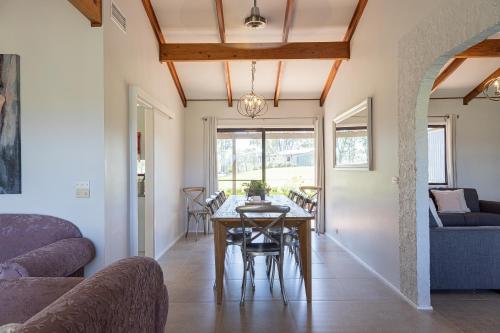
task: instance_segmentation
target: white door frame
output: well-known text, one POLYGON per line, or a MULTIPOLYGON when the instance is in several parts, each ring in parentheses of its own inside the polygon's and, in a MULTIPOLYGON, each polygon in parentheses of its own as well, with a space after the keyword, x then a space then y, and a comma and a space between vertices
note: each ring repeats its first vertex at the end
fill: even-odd
POLYGON ((139 103, 147 106, 152 112, 148 119, 148 115, 145 116, 146 124, 148 128, 145 139, 146 145, 146 159, 147 177, 145 181, 145 187, 148 191, 149 195, 146 196, 145 201, 146 216, 145 227, 146 231, 145 236, 145 256, 155 258, 155 224, 154 201, 155 194, 154 181, 154 115, 157 113, 170 119, 174 119, 175 114, 166 107, 137 86, 129 85, 129 167, 130 171, 129 176, 129 205, 130 241, 129 252, 131 256, 138 256, 138 204, 136 199, 138 195, 137 190, 137 161, 136 157, 137 151, 137 106, 139 103))

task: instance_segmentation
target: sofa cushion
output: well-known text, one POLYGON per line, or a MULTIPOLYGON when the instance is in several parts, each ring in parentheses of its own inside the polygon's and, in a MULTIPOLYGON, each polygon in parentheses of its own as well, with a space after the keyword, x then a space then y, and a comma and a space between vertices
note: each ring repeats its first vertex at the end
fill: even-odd
MULTIPOLYGON (((464 195, 467 206, 471 211, 472 212, 478 212, 480 211, 479 200, 478 194, 476 190, 471 188, 463 188, 464 192, 464 195)), ((429 190, 429 192, 431 197, 434 201, 436 203, 435 197, 434 196, 431 191, 434 190, 443 190, 441 191, 457 190, 457 188, 433 188, 429 190)))
POLYGON ((500 226, 500 214, 484 213, 479 212, 479 213, 473 212, 475 213, 469 213, 465 214, 465 220, 467 225, 470 226, 500 226))
POLYGON ((444 191, 438 190, 431 190, 437 204, 438 210, 441 213, 464 213, 472 211, 469 209, 465 200, 464 189, 459 189, 457 190, 444 191))
POLYGON ((442 223, 444 227, 450 227, 467 226, 465 219, 465 214, 461 213, 438 213, 438 214, 441 219, 442 223))

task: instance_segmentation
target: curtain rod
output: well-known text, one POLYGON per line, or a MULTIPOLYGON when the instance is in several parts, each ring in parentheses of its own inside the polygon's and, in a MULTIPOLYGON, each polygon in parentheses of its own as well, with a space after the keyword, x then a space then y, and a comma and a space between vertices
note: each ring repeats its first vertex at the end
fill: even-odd
POLYGON ((428 116, 428 118, 450 118, 450 115, 435 115, 433 116, 428 116))
MULTIPOLYGON (((448 115, 435 115, 433 116, 428 116, 428 118, 443 118, 448 119, 452 116, 448 115)), ((457 114, 456 117, 457 115, 457 119, 461 118, 459 117, 461 116, 457 114)))

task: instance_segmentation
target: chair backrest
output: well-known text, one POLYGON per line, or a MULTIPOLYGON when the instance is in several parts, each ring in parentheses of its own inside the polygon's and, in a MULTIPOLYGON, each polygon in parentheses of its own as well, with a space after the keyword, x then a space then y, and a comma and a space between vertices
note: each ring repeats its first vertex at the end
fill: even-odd
POLYGON ((296 204, 303 208, 305 208, 308 202, 308 199, 306 195, 302 193, 297 192, 296 195, 295 200, 294 200, 296 204))
POLYGON ((215 214, 219 207, 218 202, 215 198, 211 197, 206 199, 206 207, 208 207, 208 209, 211 215, 215 214))
POLYGON ((278 205, 265 205, 261 206, 241 206, 236 208, 236 212, 240 214, 241 226, 244 231, 246 227, 254 230, 253 234, 249 236, 243 233, 243 241, 242 246, 244 252, 246 249, 246 245, 254 241, 261 236, 266 240, 281 246, 283 250, 283 236, 284 224, 287 213, 290 211, 290 207, 278 205), (280 228, 280 240, 279 242, 267 231, 271 228, 280 228), (258 223, 257 220, 261 220, 263 219, 266 221, 258 223))
POLYGON ((307 209, 309 212, 310 213, 315 213, 317 211, 318 201, 316 200, 309 200, 308 204, 307 205, 307 209))
POLYGON ((203 201, 204 200, 205 188, 203 187, 187 187, 182 189, 183 192, 185 196, 187 210, 199 209, 200 208, 205 207, 205 205, 203 201))
POLYGON ((322 189, 322 187, 318 186, 302 186, 298 189, 303 193, 310 199, 317 199, 322 189))

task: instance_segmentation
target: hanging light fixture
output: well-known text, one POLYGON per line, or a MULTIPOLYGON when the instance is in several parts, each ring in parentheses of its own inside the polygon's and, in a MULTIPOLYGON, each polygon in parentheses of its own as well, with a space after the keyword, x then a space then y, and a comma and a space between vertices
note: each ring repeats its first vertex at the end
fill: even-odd
POLYGON ((251 10, 251 15, 246 18, 244 23, 246 27, 253 29, 261 29, 265 27, 267 23, 267 19, 261 16, 259 8, 258 8, 256 0, 254 0, 252 9, 251 10))
POLYGON ((485 96, 487 98, 494 101, 500 101, 500 76, 489 81, 485 86, 483 93, 485 96))
POLYGON ((267 104, 264 98, 255 94, 254 90, 254 86, 256 66, 256 61, 252 61, 252 65, 251 69, 252 73, 252 77, 251 92, 241 97, 238 102, 237 108, 238 112, 242 115, 253 119, 266 113, 268 108, 267 104))

